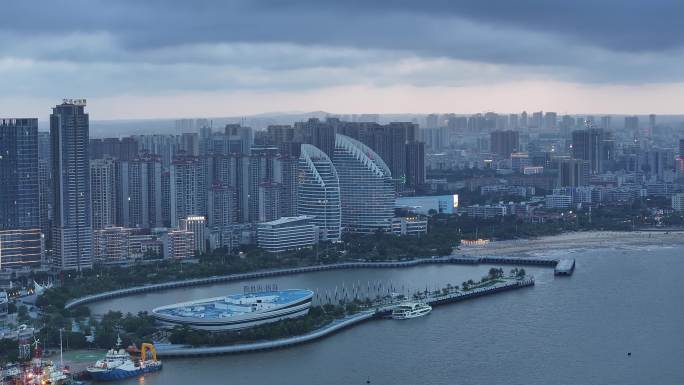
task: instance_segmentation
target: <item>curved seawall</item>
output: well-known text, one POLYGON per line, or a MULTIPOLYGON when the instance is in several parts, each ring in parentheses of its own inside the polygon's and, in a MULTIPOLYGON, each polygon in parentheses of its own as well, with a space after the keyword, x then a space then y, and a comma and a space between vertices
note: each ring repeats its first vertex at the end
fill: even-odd
MULTIPOLYGON (((156 350, 159 357, 188 357, 242 353, 281 348, 309 342, 329 335, 343 329, 371 319, 388 315, 394 305, 388 305, 377 309, 364 311, 335 321, 321 328, 302 335, 270 341, 221 346, 195 347, 182 346, 156 350)), ((534 279, 529 278, 524 280, 499 284, 486 288, 475 289, 470 291, 454 293, 447 295, 434 297, 425 301, 433 307, 516 289, 534 286, 534 279)))
POLYGON ((376 311, 366 311, 335 321, 324 327, 302 335, 275 340, 233 345, 202 347, 182 347, 157 350, 157 355, 161 357, 180 357, 231 354, 257 351, 280 348, 309 342, 324 337, 344 328, 351 326, 370 319, 376 315, 376 311))
POLYGON ((482 257, 450 256, 448 257, 424 258, 407 261, 385 262, 349 262, 343 263, 264 271, 184 280, 153 284, 105 292, 81 297, 70 301, 65 304, 64 308, 69 309, 79 306, 108 299, 171 289, 245 280, 332 270, 347 269, 388 268, 398 268, 434 264, 463 264, 474 265, 482 263, 487 264, 501 264, 532 265, 554 267, 561 261, 556 259, 517 257, 482 257))

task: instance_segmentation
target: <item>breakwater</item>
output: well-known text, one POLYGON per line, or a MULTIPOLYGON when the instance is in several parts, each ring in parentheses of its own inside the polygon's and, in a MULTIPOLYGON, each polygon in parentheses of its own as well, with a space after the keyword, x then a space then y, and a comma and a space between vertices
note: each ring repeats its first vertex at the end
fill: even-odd
POLYGON ((108 299, 165 290, 187 287, 207 285, 218 283, 265 278, 322 271, 349 269, 387 268, 401 268, 433 264, 464 264, 468 265, 487 264, 501 264, 526 265, 556 267, 564 261, 571 261, 574 270, 574 260, 564 260, 545 258, 515 257, 495 257, 447 256, 441 257, 422 258, 404 261, 380 262, 349 262, 333 264, 271 270, 183 280, 139 286, 100 293, 86 296, 71 300, 65 304, 65 309, 70 309, 79 306, 108 299))

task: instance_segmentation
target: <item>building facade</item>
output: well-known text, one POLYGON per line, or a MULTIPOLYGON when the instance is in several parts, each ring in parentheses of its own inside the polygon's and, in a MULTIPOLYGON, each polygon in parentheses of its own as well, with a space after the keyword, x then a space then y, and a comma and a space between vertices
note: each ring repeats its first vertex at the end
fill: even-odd
POLYGON ((342 225, 344 231, 355 233, 373 233, 377 231, 387 232, 391 231, 392 219, 394 215, 395 193, 391 173, 388 167, 380 157, 370 148, 357 140, 338 134, 336 138, 333 162, 339 178, 341 199, 342 225))
POLYGON ((283 217, 274 221, 259 223, 257 226, 257 243, 259 247, 269 252, 280 252, 288 250, 311 247, 318 242, 318 229, 311 221, 312 217, 308 216, 299 216, 295 217, 283 217))
POLYGON ((108 157, 103 159, 97 159, 90 161, 91 200, 92 223, 93 229, 101 229, 112 226, 116 223, 116 197, 115 174, 115 164, 113 160, 108 157))
POLYGON ((302 144, 297 175, 298 192, 297 201, 297 212, 301 215, 313 217, 311 221, 321 230, 321 240, 336 241, 341 240, 341 203, 339 179, 334 165, 329 157, 321 150, 312 145, 302 144))
POLYGON ((53 262, 57 268, 65 270, 79 270, 92 268, 92 238, 89 151, 89 117, 85 110, 85 100, 66 100, 61 104, 56 106, 50 116, 50 133, 52 148, 52 162, 54 215, 53 224, 53 262))
POLYGON ((39 172, 38 139, 38 119, 0 119, 0 264, 4 267, 19 267, 23 266, 36 267, 40 265, 42 259, 39 172))

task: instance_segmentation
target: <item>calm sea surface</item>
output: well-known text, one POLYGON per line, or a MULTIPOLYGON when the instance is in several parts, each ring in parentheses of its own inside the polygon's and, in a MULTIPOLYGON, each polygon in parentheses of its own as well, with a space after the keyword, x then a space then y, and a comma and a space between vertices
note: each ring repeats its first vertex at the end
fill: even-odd
MULTIPOLYGON (((236 385, 283 384, 366 384, 367 379, 374 384, 684 384, 684 247, 643 247, 645 248, 582 250, 555 252, 554 257, 570 256, 578 260, 575 275, 568 278, 554 277, 551 268, 525 268, 536 278, 537 286, 436 308, 426 317, 406 321, 376 320, 356 326, 316 342, 285 349, 247 354, 189 359, 167 359, 161 372, 120 383, 153 385, 224 384, 236 385)), ((479 278, 492 266, 426 266, 408 269, 381 269, 334 271, 275 278, 271 281, 254 281, 175 290, 107 301, 90 306, 95 313, 104 313, 109 309, 134 312, 181 301, 242 291, 244 285, 275 283, 281 288, 310 288, 319 292, 339 290, 344 285, 382 281, 398 288, 432 288, 479 278)))

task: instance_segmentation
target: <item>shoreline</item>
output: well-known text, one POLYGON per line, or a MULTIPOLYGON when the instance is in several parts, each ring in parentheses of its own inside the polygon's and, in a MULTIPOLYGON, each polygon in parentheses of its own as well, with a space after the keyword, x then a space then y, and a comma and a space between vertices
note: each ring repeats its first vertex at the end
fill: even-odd
POLYGON ((610 242, 619 241, 619 246, 645 246, 684 245, 684 233, 667 231, 632 231, 628 232, 610 231, 589 231, 585 232, 568 232, 556 235, 513 240, 495 241, 481 247, 469 247, 454 250, 449 256, 418 257, 411 260, 375 262, 345 262, 329 265, 316 265, 296 268, 255 271, 255 272, 197 278, 144 285, 92 294, 70 300, 64 305, 65 309, 113 298, 191 286, 197 286, 240 280, 306 273, 326 270, 368 268, 384 268, 411 267, 424 264, 444 263, 447 259, 461 259, 471 257, 501 256, 524 257, 549 257, 551 253, 574 249, 617 247, 610 242))
POLYGON ((513 240, 493 241, 482 247, 471 247, 457 249, 454 254, 462 254, 476 256, 495 255, 534 256, 550 251, 554 252, 573 249, 598 248, 611 248, 627 246, 642 246, 684 245, 684 233, 680 232, 666 231, 588 231, 584 232, 568 232, 556 235, 513 240), (619 241, 619 245, 614 244, 619 241))

